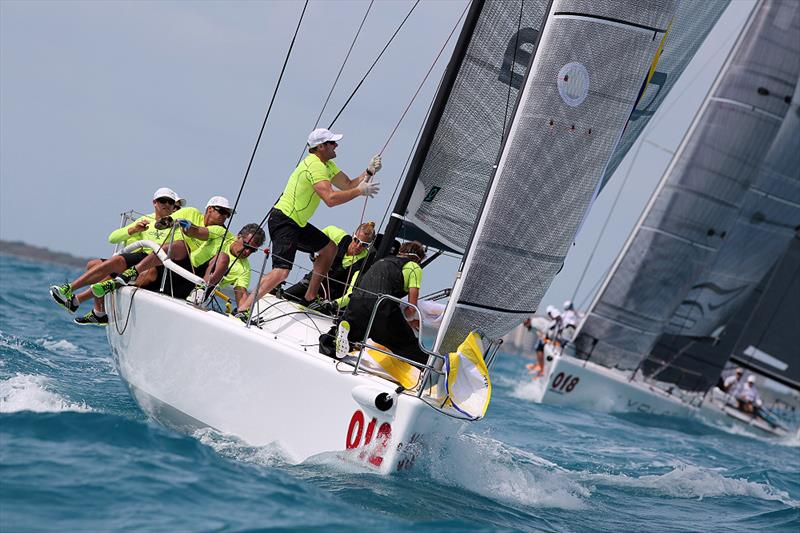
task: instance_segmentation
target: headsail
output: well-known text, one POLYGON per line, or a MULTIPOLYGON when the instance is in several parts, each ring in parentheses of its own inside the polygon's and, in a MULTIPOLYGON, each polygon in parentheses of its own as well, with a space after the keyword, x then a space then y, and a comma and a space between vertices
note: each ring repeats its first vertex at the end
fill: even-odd
POLYGON ((630 116, 678 2, 669 0, 646 2, 626 1, 610 4, 580 0, 554 0, 532 63, 529 69, 500 160, 451 299, 435 348, 451 352, 470 330, 477 326, 490 337, 500 337, 534 310, 559 268, 630 116))
POLYGON ((796 38, 800 23, 800 5, 793 1, 764 1, 757 5, 657 189, 581 326, 576 342, 576 351, 590 355, 595 363, 632 370, 649 351, 696 280, 710 265, 731 231, 745 199, 745 193, 756 178, 788 109, 800 68, 800 41, 796 38))
MULTIPOLYGON (((441 110, 432 112, 427 139, 423 136, 408 173, 413 188, 407 192, 408 200, 399 200, 395 217, 405 215, 399 235, 408 239, 419 239, 436 246, 463 253, 469 240, 500 151, 503 126, 507 127, 544 20, 550 0, 475 0, 472 9, 478 12, 474 28, 467 33, 469 40, 465 55, 455 57, 453 86, 439 89, 443 100, 441 110)), ((649 83, 640 86, 641 93, 605 174, 606 178, 611 175, 664 99, 728 4, 728 0, 712 1, 683 1, 679 7, 657 64, 648 77, 649 83)))

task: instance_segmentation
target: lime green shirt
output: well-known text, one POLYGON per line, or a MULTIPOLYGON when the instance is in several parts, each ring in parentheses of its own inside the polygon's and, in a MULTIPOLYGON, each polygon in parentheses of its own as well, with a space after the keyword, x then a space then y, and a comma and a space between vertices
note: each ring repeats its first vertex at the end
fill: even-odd
POLYGON ((220 288, 230 285, 236 288, 242 288, 246 289, 250 286, 251 270, 248 258, 244 257, 236 258, 232 253, 230 248, 236 237, 233 238, 226 238, 223 250, 230 258, 228 273, 224 276, 219 285, 220 288))
POLYGON ((332 159, 324 163, 314 154, 308 154, 300 163, 290 176, 287 184, 275 207, 302 227, 304 228, 315 211, 321 199, 314 189, 315 184, 324 181, 330 181, 340 171, 332 159))
POLYGON ((404 283, 404 289, 407 293, 410 288, 414 288, 421 289, 422 274, 422 270, 419 264, 413 261, 409 261, 402 267, 402 272, 404 283))
MULTIPOLYGON (((321 230, 328 237, 338 246, 341 241, 348 233, 344 230, 333 225, 330 225, 321 230)), ((342 267, 347 268, 353 264, 367 256, 368 252, 368 249, 364 249, 356 255, 345 255, 342 260, 342 267)))
MULTIPOLYGON (((170 228, 159 230, 154 227, 156 222, 155 213, 150 214, 140 217, 128 225, 113 231, 108 238, 109 242, 113 244, 124 243, 125 246, 139 240, 151 240, 158 244, 163 244, 168 240, 171 229, 170 228), (129 234, 129 229, 141 221, 148 222, 148 227, 143 231, 129 234)), ((145 250, 141 248, 135 251, 145 250)))
MULTIPOLYGON (((204 240, 187 236, 180 230, 176 230, 175 241, 182 240, 185 242, 189 251, 191 264, 195 267, 199 266, 207 262, 218 252, 220 245, 220 240, 224 235, 226 239, 235 239, 235 237, 222 226, 213 225, 207 227, 209 234, 208 239, 204 240)), ((186 219, 196 226, 201 227, 205 227, 204 215, 196 208, 192 207, 185 207, 172 214, 172 218, 176 220, 181 218, 186 219)))

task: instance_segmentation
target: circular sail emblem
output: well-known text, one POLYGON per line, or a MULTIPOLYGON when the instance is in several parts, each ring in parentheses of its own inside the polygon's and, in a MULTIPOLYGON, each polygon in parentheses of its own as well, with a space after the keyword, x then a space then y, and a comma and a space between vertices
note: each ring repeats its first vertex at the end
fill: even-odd
POLYGON ((583 64, 576 62, 572 62, 565 65, 560 69, 557 82, 559 93, 564 102, 571 107, 575 107, 579 105, 584 101, 588 94, 589 82, 589 75, 587 70, 583 64))

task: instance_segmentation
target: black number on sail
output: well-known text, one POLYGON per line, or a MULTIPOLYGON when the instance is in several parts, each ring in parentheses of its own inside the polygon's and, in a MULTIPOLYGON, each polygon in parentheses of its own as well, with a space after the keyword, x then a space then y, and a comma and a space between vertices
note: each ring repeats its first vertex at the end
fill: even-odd
POLYGON ((505 52, 498 80, 511 86, 516 89, 520 89, 534 49, 538 41, 539 35, 539 30, 527 27, 521 29, 514 35, 510 39, 505 52))

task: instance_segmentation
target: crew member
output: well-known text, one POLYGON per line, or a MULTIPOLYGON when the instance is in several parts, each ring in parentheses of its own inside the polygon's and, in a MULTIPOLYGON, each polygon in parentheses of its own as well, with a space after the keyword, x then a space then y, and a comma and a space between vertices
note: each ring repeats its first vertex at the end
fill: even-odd
MULTIPOLYGON (((351 179, 339 169, 333 160, 337 156, 336 149, 342 136, 321 128, 311 132, 307 140, 309 155, 303 159, 290 176, 281 196, 268 216, 268 229, 272 244, 272 270, 261 279, 255 298, 260 298, 286 280, 292 268, 297 250, 317 254, 310 280, 303 300, 308 303, 316 299, 322 277, 329 271, 337 252, 337 247, 332 240, 309 222, 321 199, 329 208, 343 204, 360 196, 373 197, 379 190, 378 184, 370 181, 372 176, 381 169, 381 158, 377 155, 372 158, 366 170, 355 179, 351 179)), ((252 293, 243 306, 249 309, 252 293)))
POLYGON ((739 410, 749 414, 758 415, 763 403, 759 393, 755 385, 755 376, 751 374, 747 377, 746 384, 739 388, 736 394, 737 406, 739 410))
MULTIPOLYGON (((361 270, 370 247, 375 239, 375 222, 368 222, 360 225, 352 235, 348 235, 346 231, 333 225, 323 228, 322 232, 337 245, 337 252, 332 265, 326 278, 321 285, 321 289, 317 295, 326 300, 333 301, 343 297, 347 287, 355 278, 361 270)), ((305 297, 311 277, 311 272, 300 281, 283 292, 285 296, 298 300, 305 297)))
MULTIPOLYGON (((86 290, 74 295, 74 291, 107 278, 112 272, 120 272, 136 264, 146 257, 147 252, 141 248, 134 251, 116 255, 109 259, 94 259, 88 262, 86 271, 72 282, 50 287, 50 293, 55 301, 73 314, 82 303, 92 297, 91 290, 86 290)), ((162 187, 155 191, 152 201, 154 212, 143 216, 128 225, 113 231, 108 237, 109 243, 126 245, 141 240, 150 240, 161 244, 170 234, 170 228, 157 227, 156 221, 173 214, 176 206, 180 206, 185 200, 181 198, 170 188, 162 187)), ((108 321, 102 299, 95 298, 93 309, 84 316, 75 318, 75 323, 82 325, 106 325, 108 321)))
MULTIPOLYGON (((363 341, 370 318, 379 295, 386 294, 399 298, 407 296, 410 304, 417 305, 422 278, 422 270, 419 264, 424 260, 425 250, 419 242, 413 241, 402 244, 396 256, 388 256, 378 261, 360 277, 352 294, 340 327, 349 328, 348 340, 352 343, 363 341)), ((420 325, 413 307, 405 307, 405 312, 401 311, 397 303, 385 300, 379 305, 369 334, 370 338, 397 354, 422 364, 427 363, 428 355, 419 347, 419 341, 413 330, 419 330, 420 325)))

